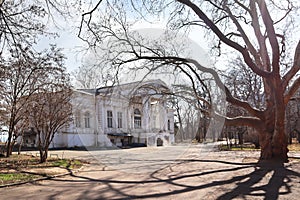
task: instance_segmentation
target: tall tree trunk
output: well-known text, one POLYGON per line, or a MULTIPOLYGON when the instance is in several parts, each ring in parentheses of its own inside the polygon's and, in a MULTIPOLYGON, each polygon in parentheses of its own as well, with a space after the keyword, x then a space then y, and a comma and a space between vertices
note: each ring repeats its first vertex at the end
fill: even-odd
POLYGON ((12 152, 11 151, 11 143, 12 135, 9 133, 8 139, 6 145, 7 143, 6 150, 6 157, 9 157, 10 156, 12 152))
POLYGON ((260 160, 275 160, 283 162, 287 162, 288 160, 288 154, 287 156, 288 151, 287 144, 288 146, 288 141, 287 137, 285 133, 284 114, 284 107, 280 107, 278 106, 276 110, 275 114, 270 117, 272 120, 264 122, 266 123, 266 127, 263 129, 259 131, 259 140, 261 147, 261 155, 260 160), (273 121, 274 121, 276 122, 272 125, 269 124, 273 121), (276 118, 276 120, 273 119, 276 118))
POLYGON ((260 160, 275 160, 279 161, 286 162, 288 161, 288 157, 287 155, 288 151, 287 144, 287 138, 284 131, 280 132, 274 131, 273 133, 267 132, 261 132, 260 135, 261 155, 260 160))
POLYGON ((273 151, 273 157, 276 159, 283 160, 281 161, 287 162, 288 160, 288 154, 287 156, 288 150, 288 140, 287 136, 285 132, 284 113, 284 109, 278 115, 278 117, 275 125, 274 136, 272 141, 273 151))

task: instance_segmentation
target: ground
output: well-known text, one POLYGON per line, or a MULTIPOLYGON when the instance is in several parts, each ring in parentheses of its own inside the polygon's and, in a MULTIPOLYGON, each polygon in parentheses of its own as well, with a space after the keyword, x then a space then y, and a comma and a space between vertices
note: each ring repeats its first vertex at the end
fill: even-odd
POLYGON ((18 186, 4 188, 0 189, 1 199, 123 199, 223 199, 298 199, 300 192, 300 152, 290 152, 290 162, 281 166, 275 163, 257 164, 259 151, 225 151, 219 152, 215 150, 214 146, 206 144, 188 146, 182 145, 167 147, 126 149, 118 150, 63 151, 51 152, 63 157, 74 157, 91 161, 80 171, 70 175, 18 186))

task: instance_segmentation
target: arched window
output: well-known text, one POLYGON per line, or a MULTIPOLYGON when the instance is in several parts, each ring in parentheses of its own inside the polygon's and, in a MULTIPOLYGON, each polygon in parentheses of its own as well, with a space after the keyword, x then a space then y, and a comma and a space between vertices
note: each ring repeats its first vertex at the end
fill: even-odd
POLYGON ((138 129, 141 128, 141 114, 140 110, 136 108, 134 111, 134 128, 138 129))
POLYGON ((87 111, 84 115, 85 128, 90 128, 90 113, 88 112, 87 111))

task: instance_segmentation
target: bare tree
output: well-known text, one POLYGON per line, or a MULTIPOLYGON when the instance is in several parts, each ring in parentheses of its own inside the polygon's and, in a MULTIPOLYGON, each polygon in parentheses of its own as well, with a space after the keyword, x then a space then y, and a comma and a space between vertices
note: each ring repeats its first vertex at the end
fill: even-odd
POLYGON ((63 127, 68 126, 71 120, 72 111, 71 98, 72 92, 67 74, 66 75, 63 71, 59 72, 54 76, 55 80, 50 81, 53 83, 47 85, 41 89, 36 94, 31 96, 30 100, 24 108, 26 111, 26 116, 28 119, 27 129, 32 129, 33 132, 37 134, 37 146, 39 150, 40 154, 40 162, 42 163, 47 160, 49 146, 58 130, 62 129, 63 127))
POLYGON ((193 1, 189 0, 165 1, 157 1, 145 0, 141 3, 136 3, 132 1, 121 1, 107 0, 98 2, 93 9, 83 14, 79 35, 92 46, 99 45, 107 38, 114 38, 108 47, 109 51, 116 67, 120 67, 126 63, 144 60, 150 65, 171 66, 182 66, 191 74, 209 73, 213 76, 217 84, 226 94, 226 101, 244 109, 248 112, 249 116, 226 117, 226 125, 245 125, 253 127, 259 132, 261 151, 261 160, 272 159, 287 161, 287 139, 284 126, 285 112, 285 107, 300 85, 300 79, 296 76, 300 68, 300 42, 295 42, 291 36, 297 26, 295 16, 300 2, 290 0, 283 3, 279 2, 261 0, 241 1, 234 0, 216 1, 193 1), (177 29, 188 29, 192 26, 205 28, 215 36, 216 48, 224 47, 240 54, 247 68, 252 71, 263 79, 264 95, 262 106, 257 107, 233 96, 228 88, 221 80, 218 74, 214 69, 202 66, 198 61, 187 56, 181 56, 170 49, 173 45, 163 47, 158 41, 150 43, 141 39, 136 33, 128 32, 134 20, 129 21, 128 17, 138 19, 146 19, 150 21, 156 16, 165 15, 169 14, 168 28, 177 29), (92 18, 98 10, 102 11, 97 13, 98 21, 92 18), (286 68, 286 73, 282 73, 282 68, 286 68))
POLYGON ((79 88, 86 89, 96 88, 99 87, 107 86, 113 83, 113 79, 112 75, 108 72, 104 70, 104 66, 103 68, 99 67, 101 66, 84 64, 84 65, 72 72, 73 77, 74 75, 75 82, 75 86, 79 88))
POLYGON ((8 1, 2 0, 0 6, 0 25, 1 23, 0 30, 1 34, 0 35, 1 52, 5 51, 5 48, 11 49, 15 49, 19 47, 19 45, 24 44, 25 46, 30 45, 36 40, 36 36, 44 33, 44 24, 41 23, 41 19, 46 16, 46 11, 41 6, 32 4, 26 4, 22 0, 14 1, 8 1))
POLYGON ((288 139, 290 144, 292 144, 293 140, 293 138, 296 138, 300 144, 300 105, 299 90, 293 98, 291 98, 291 99, 287 106, 286 111, 286 130, 288 134, 288 139))
POLYGON ((199 142, 202 142, 206 137, 208 124, 209 124, 211 101, 209 94, 207 96, 208 88, 207 86, 200 78, 201 82, 194 82, 193 77, 189 80, 194 83, 192 85, 173 85, 174 100, 174 108, 175 108, 180 127, 179 134, 179 139, 177 135, 177 139, 184 140, 190 139, 189 140, 195 139, 199 142))
POLYGON ((23 58, 18 58, 10 57, 2 66, 1 70, 3 70, 4 75, 1 80, 1 84, 3 88, 0 93, 2 101, 2 109, 5 113, 7 121, 4 123, 9 127, 8 134, 7 150, 6 153, 8 157, 11 154, 13 145, 12 142, 16 140, 19 130, 16 130, 17 125, 24 117, 24 113, 22 109, 26 104, 31 96, 36 93, 40 89, 51 83, 49 77, 57 70, 63 68, 63 60, 64 58, 59 49, 54 46, 49 50, 37 54, 33 52, 28 49, 24 50, 23 58))
MULTIPOLYGON (((260 108, 264 107, 263 103, 264 103, 263 83, 261 77, 249 70, 240 57, 237 58, 230 63, 230 67, 225 74, 225 83, 230 90, 232 95, 236 98, 240 99, 249 103, 252 107, 260 108)), ((259 147, 258 140, 258 134, 251 128, 247 130, 247 127, 243 126, 234 126, 230 127, 225 127, 224 131, 231 131, 226 135, 234 135, 238 137, 239 144, 243 144, 243 135, 246 133, 252 136, 247 138, 253 139, 252 143, 253 141, 259 147)), ((246 116, 250 114, 244 109, 230 104, 227 108, 227 116, 231 117, 240 116, 246 116)))

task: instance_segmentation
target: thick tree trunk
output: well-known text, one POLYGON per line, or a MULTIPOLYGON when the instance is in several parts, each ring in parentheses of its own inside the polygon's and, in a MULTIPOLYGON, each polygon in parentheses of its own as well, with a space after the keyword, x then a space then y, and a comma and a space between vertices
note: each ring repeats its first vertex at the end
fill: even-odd
POLYGON ((279 161, 286 162, 288 161, 288 157, 287 155, 288 151, 287 144, 287 139, 284 132, 279 135, 275 136, 271 133, 265 132, 260 134, 260 138, 261 152, 260 160, 275 160, 279 161))
POLYGON ((287 156, 288 150, 287 146, 288 144, 288 139, 285 133, 286 129, 285 128, 285 116, 286 108, 284 100, 284 88, 282 88, 281 80, 279 74, 277 74, 272 79, 268 79, 264 81, 265 85, 265 89, 267 109, 264 114, 264 126, 265 127, 261 128, 260 135, 261 155, 260 160, 274 160, 282 162, 288 162, 288 154, 287 156))
POLYGON ((286 135, 284 131, 284 126, 282 127, 275 127, 274 131, 273 132, 267 131, 260 131, 259 140, 261 148, 261 153, 260 160, 274 160, 282 162, 286 162, 288 161, 288 157, 287 152, 288 154, 288 149, 287 147, 288 143, 286 135))

